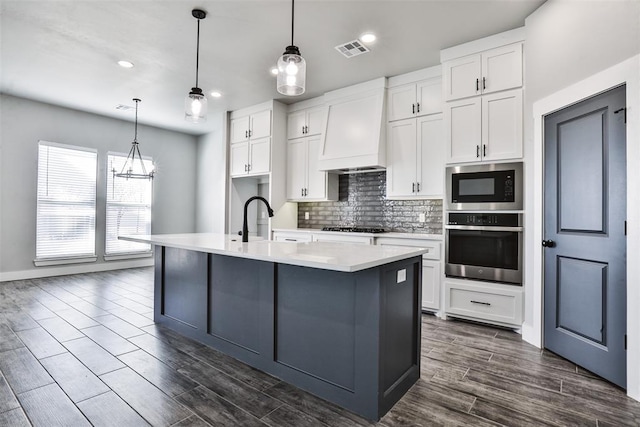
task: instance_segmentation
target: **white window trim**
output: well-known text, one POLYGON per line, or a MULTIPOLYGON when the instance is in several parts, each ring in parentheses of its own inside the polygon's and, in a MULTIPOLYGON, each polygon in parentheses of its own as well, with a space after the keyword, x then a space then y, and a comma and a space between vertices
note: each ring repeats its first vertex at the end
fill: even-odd
POLYGON ((97 262, 97 256, 84 256, 82 257, 72 257, 50 258, 44 258, 34 259, 34 264, 36 267, 47 266, 60 265, 69 264, 86 263, 97 262))

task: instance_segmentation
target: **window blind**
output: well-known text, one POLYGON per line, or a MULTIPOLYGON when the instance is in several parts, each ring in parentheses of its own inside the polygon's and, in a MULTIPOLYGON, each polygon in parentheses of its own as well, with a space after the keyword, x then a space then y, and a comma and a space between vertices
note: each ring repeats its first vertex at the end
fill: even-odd
POLYGON ((37 218, 36 247, 36 259, 66 258, 88 256, 95 256, 95 230, 97 151, 48 142, 40 141, 38 157, 37 218))
MULTIPOLYGON (((107 164, 106 232, 105 255, 111 255, 147 252, 151 251, 151 245, 133 242, 118 240, 118 235, 151 234, 151 226, 152 180, 144 179, 134 179, 114 178, 112 170, 120 171, 126 160, 127 155, 109 154, 107 164)), ((151 159, 143 159, 147 171, 153 170, 153 163, 151 159)))

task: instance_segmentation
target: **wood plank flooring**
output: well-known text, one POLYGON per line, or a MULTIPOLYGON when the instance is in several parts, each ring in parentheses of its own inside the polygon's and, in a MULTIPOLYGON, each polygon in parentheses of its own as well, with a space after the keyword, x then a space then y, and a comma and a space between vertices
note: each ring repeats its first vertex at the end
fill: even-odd
POLYGON ((373 423, 192 340, 153 323, 153 269, 145 268, 117 271, 0 283, 0 426, 185 426, 382 426, 640 426, 640 403, 627 398, 624 391, 559 357, 525 343, 511 331, 458 321, 444 321, 428 314, 422 316, 422 339, 421 378, 381 421, 373 423))

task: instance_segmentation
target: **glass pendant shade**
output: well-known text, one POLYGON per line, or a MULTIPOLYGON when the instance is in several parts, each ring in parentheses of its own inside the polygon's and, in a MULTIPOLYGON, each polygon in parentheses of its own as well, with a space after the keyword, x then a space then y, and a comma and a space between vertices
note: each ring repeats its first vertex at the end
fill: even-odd
POLYGON ((292 96, 302 95, 305 91, 306 77, 306 62, 300 54, 299 49, 295 46, 288 46, 282 56, 278 59, 277 66, 278 70, 277 81, 277 91, 283 95, 292 96))
POLYGON ((201 89, 197 88, 192 88, 192 89, 185 99, 185 120, 195 123, 204 122, 206 121, 208 102, 201 89))

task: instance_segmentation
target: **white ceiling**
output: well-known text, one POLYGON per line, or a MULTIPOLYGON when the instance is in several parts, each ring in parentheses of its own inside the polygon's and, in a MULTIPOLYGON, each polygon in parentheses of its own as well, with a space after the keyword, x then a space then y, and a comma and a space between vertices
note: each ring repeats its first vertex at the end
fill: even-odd
POLYGON ((184 98, 195 82, 196 20, 190 15, 193 8, 202 8, 209 13, 201 23, 199 86, 207 93, 215 89, 223 93, 223 98, 209 98, 209 112, 238 109, 271 99, 289 103, 321 95, 327 91, 383 76, 393 76, 439 64, 439 50, 524 25, 524 19, 545 0, 390 0, 384 1, 362 0, 298 0, 295 5, 295 41, 307 63, 307 87, 304 96, 290 98, 277 94, 271 69, 290 41, 290 0, 185 0, 71 1, 49 0, 1 1, 1 69, 0 92, 132 121, 134 113, 115 110, 118 104, 133 105, 132 98, 141 97, 139 120, 143 123, 193 134, 203 134, 212 130, 212 123, 195 124, 184 122, 184 98), (337 53, 333 46, 356 39, 366 31, 373 31, 378 37, 370 53, 348 59, 337 53), (136 64, 133 69, 123 69, 115 63, 124 58, 136 64))

